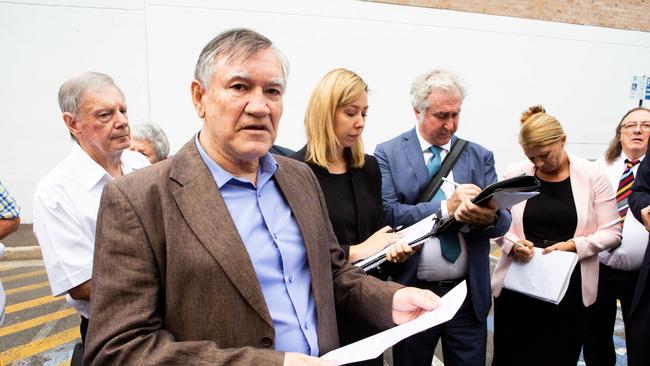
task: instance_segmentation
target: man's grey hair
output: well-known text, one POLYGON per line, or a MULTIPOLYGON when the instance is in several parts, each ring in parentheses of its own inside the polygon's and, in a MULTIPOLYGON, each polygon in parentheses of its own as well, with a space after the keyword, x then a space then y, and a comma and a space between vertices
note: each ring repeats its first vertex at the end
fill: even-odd
POLYGON ((124 98, 124 95, 111 77, 105 74, 97 72, 85 72, 64 82, 59 90, 58 96, 58 100, 60 108, 63 113, 68 112, 76 115, 83 95, 86 90, 91 89, 107 87, 113 87, 117 89, 124 98))
POLYGON ((156 124, 152 123, 143 123, 132 126, 131 135, 132 139, 143 140, 147 140, 153 145, 155 152, 157 161, 159 161, 167 158, 170 150, 168 138, 162 128, 156 124))
POLYGON ((236 59, 247 59, 253 56, 259 51, 266 49, 272 49, 276 54, 283 68, 283 87, 286 88, 286 84, 289 71, 288 61, 280 51, 274 47, 270 39, 252 30, 244 28, 236 28, 222 32, 210 41, 203 49, 200 55, 195 68, 194 79, 199 81, 204 89, 208 89, 213 75, 216 71, 217 59, 225 59, 226 63, 236 59))
MULTIPOLYGON (((76 116, 78 108, 82 101, 83 94, 89 89, 93 89, 109 87, 113 87, 119 91, 124 99, 124 94, 111 77, 103 73, 88 71, 90 72, 85 72, 64 82, 61 86, 58 93, 58 100, 60 108, 63 113, 69 112, 76 116)), ((75 136, 70 131, 70 136, 73 141, 78 142, 75 136)))
POLYGON ((465 90, 456 75, 444 69, 436 68, 416 78, 411 87, 411 100, 412 106, 424 117, 421 112, 425 112, 430 106, 430 102, 427 97, 434 91, 444 91, 450 93, 458 93, 462 102, 465 96, 465 90))

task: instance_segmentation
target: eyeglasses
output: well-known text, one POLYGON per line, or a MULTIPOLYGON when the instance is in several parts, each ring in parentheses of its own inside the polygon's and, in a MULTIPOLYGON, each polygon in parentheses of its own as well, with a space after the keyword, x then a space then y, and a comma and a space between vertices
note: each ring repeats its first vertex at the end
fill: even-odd
POLYGON ((626 131, 632 131, 636 129, 637 127, 644 131, 650 131, 650 121, 639 121, 635 122, 629 122, 622 124, 621 125, 621 130, 626 131))

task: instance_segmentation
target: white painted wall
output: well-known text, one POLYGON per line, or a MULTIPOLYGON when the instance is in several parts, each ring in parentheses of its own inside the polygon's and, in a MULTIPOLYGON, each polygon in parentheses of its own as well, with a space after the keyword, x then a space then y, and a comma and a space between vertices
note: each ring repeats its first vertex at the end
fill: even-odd
POLYGON ((285 0, 192 1, 153 0, 121 1, 97 0, 27 1, 0 1, 0 119, 1 135, 0 178, 23 206, 23 222, 31 222, 33 194, 37 181, 68 154, 70 143, 57 106, 56 95, 61 82, 85 70, 101 71, 113 76, 126 94, 132 123, 150 120, 162 125, 170 138, 174 152, 201 127, 192 107, 189 89, 197 56, 207 41, 224 29, 243 26, 255 29, 271 38, 289 59, 292 69, 277 143, 298 150, 305 142, 302 120, 310 90, 325 73, 334 67, 346 67, 359 73, 371 87, 369 119, 364 134, 367 152, 373 153, 375 145, 412 127, 414 120, 408 96, 412 79, 433 66, 444 66, 462 76, 469 92, 464 104, 458 135, 494 150, 498 169, 524 157, 517 144, 518 116, 530 105, 540 103, 563 123, 567 133, 570 151, 592 159, 602 154, 622 113, 638 103, 628 98, 631 76, 649 73, 650 33, 616 30, 512 18, 345 0, 313 1, 285 0))

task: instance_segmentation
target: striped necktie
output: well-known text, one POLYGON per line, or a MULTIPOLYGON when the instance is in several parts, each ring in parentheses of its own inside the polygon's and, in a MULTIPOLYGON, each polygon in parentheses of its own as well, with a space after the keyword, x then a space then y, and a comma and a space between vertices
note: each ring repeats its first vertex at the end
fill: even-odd
POLYGON ((622 175, 620 179, 616 195, 616 198, 619 216, 620 216, 619 221, 622 227, 629 207, 628 202, 628 197, 631 193, 631 189, 630 189, 634 182, 634 175, 632 169, 635 165, 639 164, 640 160, 635 160, 631 161, 627 159, 625 159, 626 166, 622 175))
MULTIPOLYGON (((438 237, 440 241, 441 249, 441 253, 444 258, 453 264, 460 255, 461 251, 460 241, 456 232, 448 233, 442 234, 438 237)), ((429 148, 433 155, 427 162, 427 169, 429 174, 429 178, 433 177, 440 169, 442 165, 441 148, 437 146, 432 146, 429 148)), ((435 194, 431 201, 441 201, 447 199, 442 189, 440 188, 435 194)))

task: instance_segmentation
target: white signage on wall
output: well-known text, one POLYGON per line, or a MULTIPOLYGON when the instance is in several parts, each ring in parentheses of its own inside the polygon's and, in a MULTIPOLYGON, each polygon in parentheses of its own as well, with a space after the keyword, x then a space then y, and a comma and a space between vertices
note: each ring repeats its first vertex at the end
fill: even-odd
POLYGON ((646 100, 650 100, 650 77, 643 75, 633 75, 630 91, 630 98, 640 100, 644 99, 646 100))
POLYGON ((644 94, 642 94, 645 89, 646 80, 646 76, 644 75, 635 75, 632 79, 630 91, 630 98, 633 99, 641 99, 643 95, 644 94))

